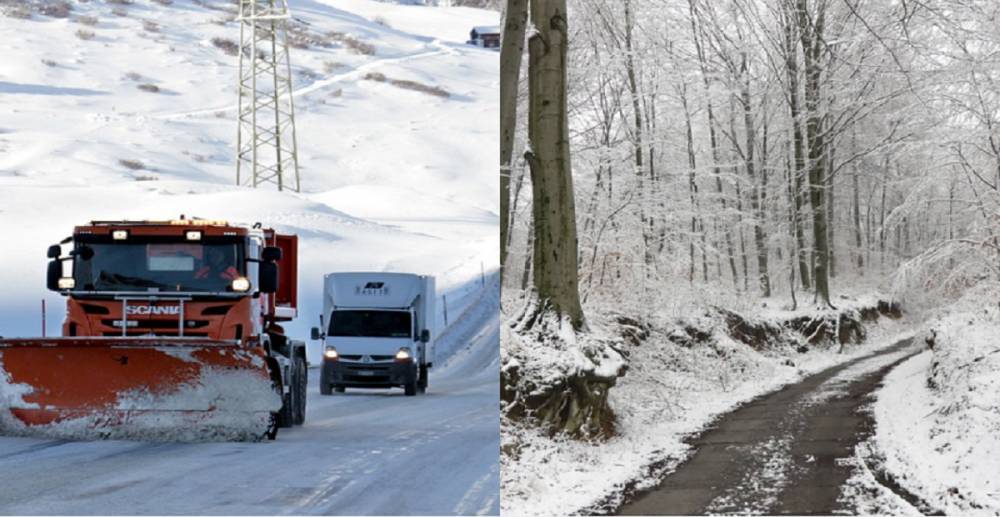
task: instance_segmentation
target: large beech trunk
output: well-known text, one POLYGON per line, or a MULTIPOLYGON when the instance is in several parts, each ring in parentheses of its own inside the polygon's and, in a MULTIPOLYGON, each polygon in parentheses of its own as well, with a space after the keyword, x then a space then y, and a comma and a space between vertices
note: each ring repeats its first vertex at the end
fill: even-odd
POLYGON ((524 154, 531 172, 533 195, 533 222, 535 231, 533 284, 538 298, 538 311, 547 308, 570 321, 574 329, 582 329, 584 321, 578 290, 577 238, 573 186, 571 171, 566 85, 567 22, 565 0, 534 0, 531 4, 531 21, 536 30, 529 39, 529 132, 530 150, 524 154))

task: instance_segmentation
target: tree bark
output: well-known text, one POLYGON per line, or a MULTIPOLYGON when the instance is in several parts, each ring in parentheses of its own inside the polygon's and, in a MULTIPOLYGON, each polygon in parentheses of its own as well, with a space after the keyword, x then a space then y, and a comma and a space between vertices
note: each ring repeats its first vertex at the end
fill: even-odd
POLYGON ((802 217, 803 201, 803 190, 802 179, 805 173, 805 164, 803 136, 800 122, 801 116, 801 111, 799 103, 800 88, 797 46, 796 41, 796 29, 793 8, 785 4, 784 37, 785 67, 787 81, 789 112, 792 131, 794 167, 790 178, 794 205, 793 221, 801 282, 804 289, 811 289, 811 283, 810 269, 807 261, 808 251, 805 245, 805 240, 802 217))
POLYGON ((822 115, 820 111, 820 101, 822 97, 821 76, 822 72, 820 56, 824 48, 823 36, 825 13, 825 4, 820 2, 816 18, 812 18, 807 0, 798 0, 799 34, 804 56, 805 74, 806 139, 808 146, 808 184, 813 226, 814 250, 814 268, 813 273, 817 299, 824 304, 832 307, 829 282, 829 259, 828 222, 825 208, 826 164, 827 157, 825 140, 822 130, 822 115))
MULTIPOLYGON (((696 178, 696 172, 697 166, 691 117, 687 99, 687 85, 683 83, 678 90, 685 116, 686 149, 689 169, 688 176, 689 197, 692 211, 690 226, 689 259, 689 283, 693 283, 695 276, 695 239, 699 231, 700 208, 698 198, 698 188, 696 178)), ((702 228, 701 234, 702 270, 703 280, 707 282, 707 264, 705 234, 702 228)))
POLYGON ((501 244, 500 267, 502 280, 509 245, 510 217, 510 178, 512 171, 514 137, 516 128, 517 94, 522 59, 527 18, 527 0, 507 0, 500 60, 500 85, 501 111, 500 122, 501 129, 500 152, 500 179, 501 195, 500 204, 501 218, 500 225, 501 233, 500 240, 501 244))
POLYGON ((647 219, 651 219, 647 209, 646 202, 649 196, 644 184, 643 127, 643 115, 635 62, 633 35, 633 29, 634 19, 631 7, 631 0, 623 0, 624 16, 624 47, 627 84, 631 99, 633 116, 633 147, 635 170, 637 182, 639 213, 643 244, 644 276, 648 277, 652 261, 651 236, 647 219))
MULTIPOLYGON (((751 207, 754 219, 754 238, 757 254, 758 284, 764 297, 771 297, 770 279, 768 269, 768 255, 766 243, 766 237, 763 225, 765 215, 763 209, 763 197, 761 185, 757 177, 755 157, 756 135, 753 117, 750 94, 750 80, 746 53, 742 54, 742 71, 743 77, 741 93, 741 101, 744 118, 744 130, 746 139, 745 152, 745 167, 752 186, 751 199, 751 207)), ((764 136, 766 147, 766 127, 765 125, 764 136)), ((766 179, 763 183, 766 187, 766 179)))
POLYGON ((535 235, 533 284, 539 300, 538 307, 546 307, 570 322, 573 328, 579 330, 584 326, 584 317, 579 298, 578 286, 577 241, 574 198, 570 158, 567 98, 567 36, 566 0, 532 0, 529 13, 535 30, 529 39, 529 122, 528 126, 530 150, 524 154, 531 172, 533 192, 533 208, 535 235))

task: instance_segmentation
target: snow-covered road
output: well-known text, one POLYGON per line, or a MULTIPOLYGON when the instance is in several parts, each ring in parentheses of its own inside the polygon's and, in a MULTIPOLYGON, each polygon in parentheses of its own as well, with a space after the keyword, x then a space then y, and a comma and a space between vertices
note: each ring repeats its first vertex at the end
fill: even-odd
POLYGON ((0 437, 0 514, 499 514, 499 387, 498 383, 499 321, 496 299, 498 288, 485 289, 481 298, 441 338, 455 353, 431 376, 429 391, 425 396, 404 397, 401 390, 349 390, 345 395, 320 396, 317 387, 318 371, 311 369, 307 421, 304 427, 282 430, 276 441, 256 443, 147 443, 120 441, 76 442, 0 437))

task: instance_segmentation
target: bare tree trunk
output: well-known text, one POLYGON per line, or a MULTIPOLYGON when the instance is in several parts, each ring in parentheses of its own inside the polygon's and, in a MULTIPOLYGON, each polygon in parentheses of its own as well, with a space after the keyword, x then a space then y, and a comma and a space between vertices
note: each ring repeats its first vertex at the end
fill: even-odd
POLYGON ((831 306, 829 279, 829 259, 828 222, 825 207, 826 167, 827 151, 824 137, 822 133, 822 116, 820 112, 821 88, 821 55, 825 47, 823 39, 825 12, 825 3, 821 0, 815 20, 811 16, 807 0, 798 0, 799 33, 804 55, 805 75, 806 134, 809 151, 808 179, 809 183, 809 196, 812 213, 814 248, 814 279, 817 299, 826 305, 831 306))
POLYGON ((792 191, 795 211, 792 223, 794 227, 799 269, 803 289, 811 289, 811 284, 810 268, 807 260, 808 251, 805 244, 802 216, 803 202, 803 190, 802 179, 805 173, 805 156, 802 130, 800 121, 801 117, 799 101, 800 90, 796 35, 797 29, 792 6, 784 4, 784 36, 785 68, 787 81, 789 110, 793 144, 794 166, 790 180, 792 184, 792 191))
MULTIPOLYGON (((763 208, 764 192, 766 192, 766 172, 763 172, 763 188, 757 177, 755 158, 756 135, 753 118, 750 94, 750 83, 747 56, 745 51, 742 55, 742 70, 743 78, 741 96, 741 102, 743 109, 745 138, 746 136, 745 165, 752 186, 751 199, 751 205, 754 221, 753 229, 755 245, 757 252, 758 284, 764 297, 771 297, 770 279, 768 271, 768 255, 765 232, 763 226, 765 216, 763 208)), ((767 129, 765 124, 764 129, 764 153, 766 157, 767 129)))
POLYGON ((500 269, 502 278, 508 250, 510 223, 510 179, 512 168, 514 137, 516 126, 517 95, 527 18, 527 0, 507 0, 503 37, 500 60, 501 133, 500 150, 500 176, 501 196, 500 203, 501 219, 500 223, 501 233, 500 240, 501 244, 500 269))
MULTIPOLYGON (((683 84, 678 88, 685 116, 686 152, 687 150, 689 172, 688 177, 688 187, 692 213, 691 220, 691 232, 689 246, 689 282, 693 282, 695 275, 695 244, 694 240, 699 230, 700 208, 698 198, 698 188, 696 180, 696 168, 697 168, 691 116, 687 100, 687 85, 683 84)), ((702 228, 701 232, 702 260, 702 268, 703 280, 707 282, 707 264, 705 234, 702 228)))
POLYGON ((532 0, 529 16, 536 31, 529 37, 529 132, 530 150, 525 155, 531 171, 533 194, 533 210, 535 234, 533 283, 538 297, 540 311, 550 310, 567 319, 575 330, 584 327, 584 316, 580 303, 578 287, 577 238, 570 155, 567 98, 567 36, 566 0, 532 0))
POLYGON ((880 227, 879 243, 881 256, 880 263, 883 267, 885 264, 885 243, 886 239, 885 230, 886 200, 886 186, 885 179, 883 179, 881 198, 880 227))
POLYGON ((790 158, 786 161, 786 191, 788 199, 789 240, 790 244, 789 257, 789 288, 793 304, 792 310, 797 309, 797 304, 795 284, 796 276, 796 260, 797 256, 801 261, 801 256, 797 247, 796 232, 796 228, 797 210, 793 202, 795 197, 794 190, 794 184, 792 177, 795 173, 791 165, 790 158))
POLYGON ((531 277, 532 261, 534 245, 534 226, 533 222, 529 222, 529 227, 526 239, 526 243, 523 267, 522 271, 521 286, 521 290, 527 290, 531 282, 531 277))
POLYGON ((824 174, 826 186, 826 197, 825 204, 827 208, 827 217, 828 225, 827 240, 829 248, 829 276, 832 278, 836 277, 836 247, 835 232, 836 222, 834 209, 835 195, 835 188, 833 172, 834 168, 835 148, 829 146, 827 165, 824 174))
MULTIPOLYGON (((860 193, 857 161, 853 161, 851 166, 852 178, 853 202, 853 225, 855 237, 855 244, 857 256, 856 263, 858 269, 863 275, 864 269, 864 250, 862 246, 862 230, 860 212, 860 193)), ((852 132, 852 154, 856 152, 856 130, 852 132)))
POLYGON ((652 261, 651 238, 647 224, 648 213, 646 203, 649 193, 644 186, 643 123, 640 95, 636 71, 633 38, 633 29, 634 19, 631 8, 631 0, 623 0, 625 29, 624 29, 625 63, 628 88, 631 97, 633 116, 633 147, 636 178, 638 182, 637 186, 640 222, 643 242, 644 277, 648 275, 652 261))

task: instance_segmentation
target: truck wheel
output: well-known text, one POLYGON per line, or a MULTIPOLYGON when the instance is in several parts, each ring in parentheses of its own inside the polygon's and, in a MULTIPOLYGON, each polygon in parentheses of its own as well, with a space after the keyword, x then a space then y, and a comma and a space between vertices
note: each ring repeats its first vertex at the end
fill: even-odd
POLYGON ((345 386, 339 385, 337 385, 333 388, 336 393, 345 393, 346 389, 345 386))
POLYGON ((287 428, 292 427, 294 420, 294 403, 293 396, 294 390, 290 390, 289 393, 283 396, 283 403, 278 415, 278 427, 287 428))
POLYGON ((278 433, 278 413, 270 413, 270 420, 268 428, 264 436, 268 440, 275 440, 278 433))
POLYGON ((293 378, 294 383, 293 390, 296 394, 296 403, 294 406, 294 425, 301 425, 305 422, 307 397, 307 371, 304 360, 298 356, 295 360, 295 366, 293 378))
POLYGON ((321 395, 332 395, 333 391, 332 387, 333 386, 328 383, 321 380, 320 385, 320 391, 321 395))

